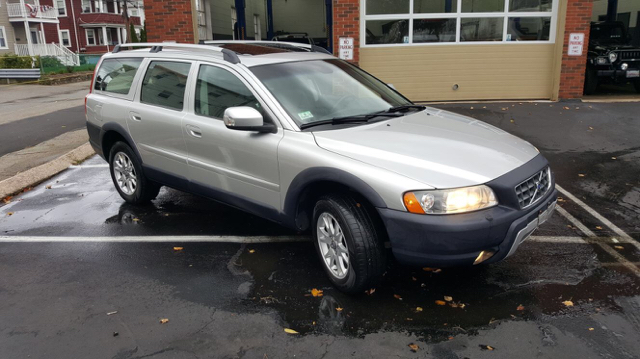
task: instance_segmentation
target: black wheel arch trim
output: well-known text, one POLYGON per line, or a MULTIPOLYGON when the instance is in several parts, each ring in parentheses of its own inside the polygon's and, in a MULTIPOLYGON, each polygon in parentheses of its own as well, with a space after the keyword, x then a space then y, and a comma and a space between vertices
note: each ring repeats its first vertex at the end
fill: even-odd
POLYGON ((299 218, 301 213, 299 206, 306 190, 315 184, 323 182, 334 182, 350 188, 365 198, 373 206, 379 208, 386 208, 387 206, 383 199, 371 186, 361 179, 354 175, 345 171, 339 169, 328 167, 315 167, 306 169, 301 172, 294 178, 289 187, 285 196, 283 212, 284 216, 288 221, 293 221, 290 225, 300 230, 304 230, 309 226, 308 219, 299 218))
MULTIPOLYGON (((114 122, 108 122, 103 125, 100 131, 99 137, 99 141, 97 141, 97 144, 101 150, 103 158, 108 159, 109 154, 102 151, 104 142, 105 135, 109 132, 115 132, 122 136, 128 143, 141 163, 142 164, 144 163, 142 158, 136 146, 134 141, 128 132, 121 124, 114 122)), ((91 130, 89 130, 90 123, 87 121, 87 127, 91 137, 91 130)))

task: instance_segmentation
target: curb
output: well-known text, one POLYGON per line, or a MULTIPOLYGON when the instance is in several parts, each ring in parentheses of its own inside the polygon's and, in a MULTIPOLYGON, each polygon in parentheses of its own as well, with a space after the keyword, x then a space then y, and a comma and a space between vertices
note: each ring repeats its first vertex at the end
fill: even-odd
POLYGON ((63 171, 73 164, 82 161, 96 153, 88 142, 73 150, 49 162, 20 173, 10 178, 0 181, 0 199, 20 192, 25 188, 34 186, 63 171))

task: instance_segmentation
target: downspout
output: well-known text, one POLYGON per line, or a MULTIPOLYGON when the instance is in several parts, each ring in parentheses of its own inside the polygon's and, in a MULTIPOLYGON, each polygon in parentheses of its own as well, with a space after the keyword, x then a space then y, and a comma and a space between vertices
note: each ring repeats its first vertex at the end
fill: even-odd
POLYGON ((79 53, 80 46, 79 45, 78 30, 77 26, 77 22, 75 14, 75 10, 73 5, 73 0, 70 1, 70 2, 74 28, 76 44, 76 53, 79 53))
POLYGON ((272 0, 266 0, 267 6, 267 40, 270 40, 269 41, 273 38, 274 34, 273 15, 273 11, 272 0))

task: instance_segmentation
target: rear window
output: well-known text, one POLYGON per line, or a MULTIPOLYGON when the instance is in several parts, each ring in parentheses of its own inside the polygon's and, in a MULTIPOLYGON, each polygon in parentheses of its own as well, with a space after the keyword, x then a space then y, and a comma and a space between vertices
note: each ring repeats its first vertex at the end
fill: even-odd
POLYGON ((182 110, 184 106, 184 97, 188 75, 191 65, 190 63, 175 62, 153 61, 149 65, 142 84, 141 96, 140 101, 147 104, 160 106, 178 110, 182 110))
POLYGON ((94 86, 95 90, 125 95, 129 93, 131 87, 135 76, 140 65, 143 59, 139 58, 119 58, 117 59, 105 59, 102 63, 97 73, 94 86))

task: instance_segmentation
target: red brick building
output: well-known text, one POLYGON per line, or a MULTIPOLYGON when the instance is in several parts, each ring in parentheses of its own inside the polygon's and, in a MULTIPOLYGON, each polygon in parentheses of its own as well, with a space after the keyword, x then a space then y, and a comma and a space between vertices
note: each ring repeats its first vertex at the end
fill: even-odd
MULTIPOLYGON (((593 13, 594 3, 605 2, 608 13, 619 0, 384 0, 298 0, 309 3, 322 2, 326 4, 326 34, 329 39, 328 48, 396 87, 414 101, 536 99, 578 98, 582 96, 591 21, 600 19, 603 15, 593 13), (568 44, 573 33, 572 46, 568 44)), ((264 12, 251 0, 181 0, 173 1, 147 0, 145 4, 149 41, 197 42, 201 38, 210 39, 208 32, 220 21, 226 26, 239 26, 238 35, 251 31, 252 15, 257 33, 262 15, 269 34, 273 34, 273 7, 285 0, 267 0, 264 12), (214 24, 204 23, 211 18, 214 24)), ((620 14, 631 30, 636 16, 640 19, 640 7, 629 14, 620 14)), ((294 17, 303 24, 308 13, 301 12, 294 17)))

